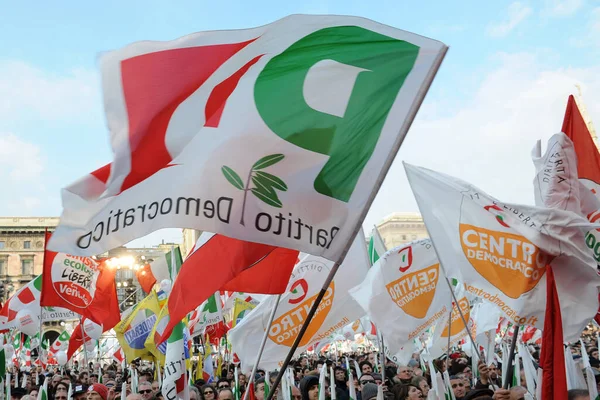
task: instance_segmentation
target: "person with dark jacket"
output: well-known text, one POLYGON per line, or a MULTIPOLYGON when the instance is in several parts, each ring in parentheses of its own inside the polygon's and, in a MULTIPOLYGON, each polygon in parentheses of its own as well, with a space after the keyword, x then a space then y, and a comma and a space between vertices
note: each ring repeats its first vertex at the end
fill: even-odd
POLYGON ((319 377, 312 375, 306 375, 300 382, 300 391, 302 396, 302 400, 317 400, 318 398, 319 381, 319 377))

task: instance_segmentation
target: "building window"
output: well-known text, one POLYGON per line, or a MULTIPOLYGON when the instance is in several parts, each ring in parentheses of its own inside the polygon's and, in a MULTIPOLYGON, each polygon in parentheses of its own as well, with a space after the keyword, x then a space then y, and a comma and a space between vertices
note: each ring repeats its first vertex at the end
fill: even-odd
POLYGON ((5 241, 0 241, 0 249, 4 249, 5 247, 5 241))
POLYGON ((0 259, 0 275, 7 275, 6 270, 6 261, 4 259, 0 259))
POLYGON ((31 249, 31 241, 24 241, 24 249, 31 249))
POLYGON ((22 261, 21 259, 22 275, 32 275, 33 273, 33 260, 29 259, 23 259, 22 261))
POLYGON ((402 240, 406 240, 407 238, 407 236, 406 235, 402 235, 402 240))

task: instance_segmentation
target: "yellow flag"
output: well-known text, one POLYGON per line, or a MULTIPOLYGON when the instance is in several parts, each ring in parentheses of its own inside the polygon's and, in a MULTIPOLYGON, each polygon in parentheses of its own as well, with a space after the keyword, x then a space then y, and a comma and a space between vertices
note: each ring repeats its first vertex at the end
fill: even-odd
POLYGON ((232 328, 235 327, 238 322, 250 311, 256 307, 256 305, 239 299, 235 298, 234 302, 233 315, 232 324, 232 328))
POLYGON ((166 352, 167 340, 157 346, 157 342, 160 338, 163 332, 169 321, 169 315, 168 308, 166 305, 161 308, 157 318, 145 342, 145 347, 149 353, 153 356, 159 361, 161 365, 165 365, 165 356, 166 352))
POLYGON ((128 360, 133 360, 139 357, 147 358, 151 355, 145 345, 145 343, 151 332, 158 318, 160 310, 156 294, 153 290, 149 295, 140 302, 126 318, 118 323, 114 328, 118 340, 128 360))
MULTIPOLYGON (((161 308, 155 323, 145 342, 145 346, 148 351, 161 365, 165 365, 165 358, 167 343, 166 339, 163 343, 157 345, 157 344, 167 325, 170 317, 168 309, 168 305, 164 302, 164 306, 161 308)), ((187 327, 188 321, 187 317, 182 321, 185 325, 184 334, 185 339, 190 343, 190 335, 187 327)), ((186 369, 189 369, 190 365, 190 361, 189 357, 186 361, 186 369)))
POLYGON ((200 354, 198 356, 198 362, 196 371, 195 376, 195 381, 202 379, 203 379, 203 356, 204 355, 200 354))

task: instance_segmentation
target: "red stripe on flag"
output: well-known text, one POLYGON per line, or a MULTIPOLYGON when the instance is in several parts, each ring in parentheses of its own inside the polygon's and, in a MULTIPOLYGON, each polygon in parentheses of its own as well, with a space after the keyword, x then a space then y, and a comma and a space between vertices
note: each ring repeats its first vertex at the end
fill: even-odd
POLYGON ((206 104, 205 111, 205 127, 218 127, 226 102, 237 86, 239 81, 249 68, 257 62, 264 55, 259 55, 250 61, 228 78, 216 86, 211 93, 206 104))
POLYGON ((567 392, 566 373, 563 342, 563 331, 561 311, 552 267, 548 266, 546 274, 547 280, 547 292, 546 307, 540 361, 540 365, 543 371, 542 380, 542 399, 567 399, 567 392))
POLYGON ((129 124, 129 146, 131 150, 131 170, 121 186, 122 192, 151 176, 168 165, 173 160, 165 144, 166 130, 173 114, 180 104, 195 92, 227 60, 254 40, 246 42, 183 48, 154 52, 121 61, 122 84, 129 124))

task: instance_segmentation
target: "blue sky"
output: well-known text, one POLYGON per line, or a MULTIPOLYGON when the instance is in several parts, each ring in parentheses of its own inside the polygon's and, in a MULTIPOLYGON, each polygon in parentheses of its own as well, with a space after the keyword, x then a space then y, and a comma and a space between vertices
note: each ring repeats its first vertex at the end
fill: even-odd
MULTIPOLYGON (((532 171, 529 152, 536 138, 546 138, 559 130, 567 94, 575 91, 574 83, 580 84, 589 113, 596 122, 600 113, 600 61, 597 40, 600 29, 600 2, 578 0, 500 1, 487 2, 475 1, 450 2, 446 1, 417 2, 382 0, 369 1, 345 0, 291 2, 271 1, 147 1, 59 2, 6 2, 0 15, 2 38, 0 43, 0 181, 4 190, 0 199, 0 216, 47 216, 60 214, 60 188, 112 159, 104 121, 97 65, 98 54, 141 40, 168 40, 197 31, 244 28, 265 24, 292 13, 344 14, 361 16, 443 41, 450 49, 442 67, 365 223, 369 227, 392 211, 417 211, 400 163, 404 160, 459 176, 508 201, 530 202, 532 171)), ((178 240, 176 231, 165 231, 135 243, 149 245, 161 239, 178 240)))

